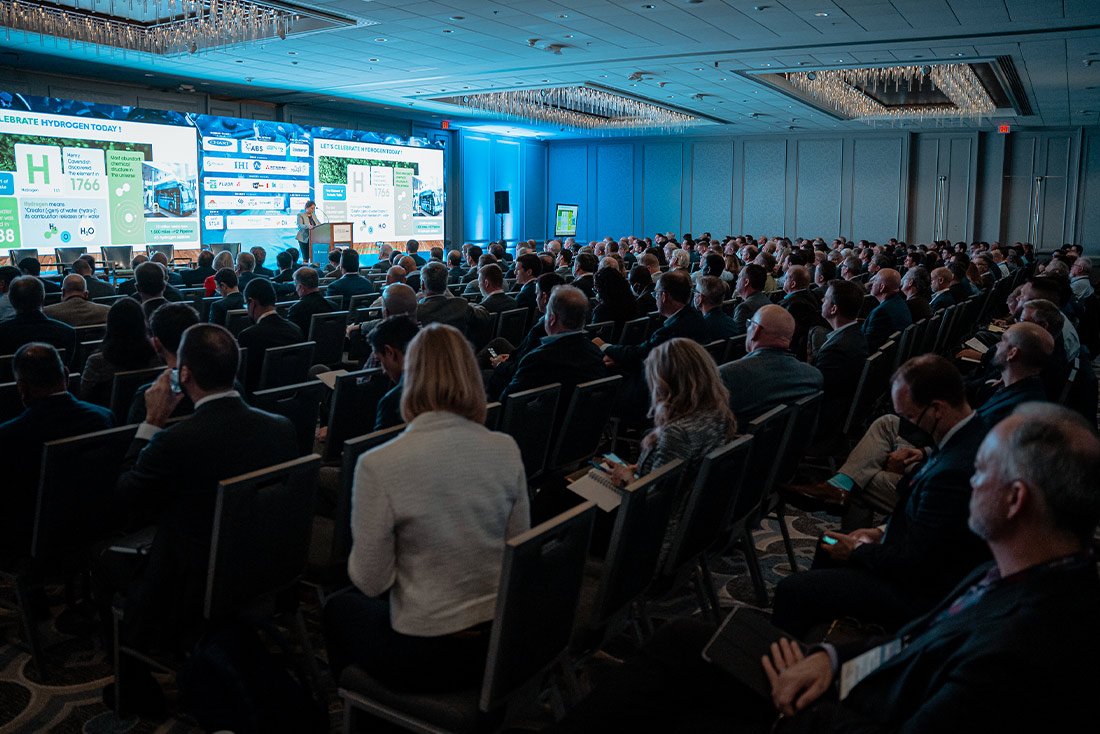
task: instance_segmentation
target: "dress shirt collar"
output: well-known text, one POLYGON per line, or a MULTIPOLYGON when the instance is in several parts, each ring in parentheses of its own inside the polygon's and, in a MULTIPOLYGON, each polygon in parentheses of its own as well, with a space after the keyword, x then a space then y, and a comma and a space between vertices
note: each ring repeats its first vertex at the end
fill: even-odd
POLYGON ((267 312, 259 316, 259 317, 256 321, 257 325, 262 321, 269 316, 277 314, 277 311, 273 309, 273 310, 267 312))
POLYGON ((231 397, 238 398, 240 397, 240 393, 234 389, 221 392, 210 394, 195 402, 194 406, 196 410, 204 404, 217 400, 231 397))
POLYGON ((951 428, 948 431, 938 443, 937 448, 942 450, 949 440, 976 416, 976 412, 972 411, 970 415, 960 421, 951 428))

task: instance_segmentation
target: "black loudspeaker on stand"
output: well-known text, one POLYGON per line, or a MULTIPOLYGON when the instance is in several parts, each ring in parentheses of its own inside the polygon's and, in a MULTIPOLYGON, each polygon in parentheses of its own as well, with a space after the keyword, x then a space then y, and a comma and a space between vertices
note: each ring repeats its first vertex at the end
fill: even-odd
POLYGON ((504 240, 503 231, 503 215, 510 213, 509 190, 494 191, 494 213, 498 215, 499 219, 499 226, 500 238, 504 240))

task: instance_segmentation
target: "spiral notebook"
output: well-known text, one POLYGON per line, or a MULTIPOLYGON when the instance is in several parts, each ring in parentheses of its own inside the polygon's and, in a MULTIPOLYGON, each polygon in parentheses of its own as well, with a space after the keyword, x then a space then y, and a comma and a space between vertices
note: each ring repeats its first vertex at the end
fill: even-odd
POLYGON ((621 494, 612 481, 610 475, 594 468, 567 486, 570 490, 587 500, 594 502, 601 511, 608 512, 617 508, 621 502, 621 494))

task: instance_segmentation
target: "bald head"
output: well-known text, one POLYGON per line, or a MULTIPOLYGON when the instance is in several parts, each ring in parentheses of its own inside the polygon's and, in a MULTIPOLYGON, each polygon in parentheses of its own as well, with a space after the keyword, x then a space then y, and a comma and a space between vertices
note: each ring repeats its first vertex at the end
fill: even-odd
POLYGON ((62 299, 66 298, 70 296, 79 295, 87 296, 87 285, 83 275, 75 274, 70 274, 64 278, 62 285, 62 299))
POLYGON ((403 284, 406 280, 406 270, 400 266, 394 266, 389 268, 386 275, 386 281, 387 285, 394 284, 403 284))
MULTIPOLYGON (((1017 362, 1022 366, 1035 371, 1040 371, 1054 350, 1054 340, 1051 334, 1038 324, 1027 322, 1020 322, 1009 327, 1003 335, 1002 339, 1009 353, 1006 358, 1017 362)), ((998 357, 1002 354, 999 349, 998 357)))
POLYGON ((871 294, 881 301, 899 292, 901 287, 901 277, 897 270, 889 268, 883 268, 876 273, 871 282, 871 294))
POLYGON ((788 349, 796 329, 795 321, 788 311, 780 306, 771 304, 762 307, 757 311, 752 320, 758 325, 753 328, 750 337, 752 344, 752 349, 765 348, 788 349))
POLYGON ((810 274, 807 267, 800 265, 796 265, 788 268, 784 284, 784 290, 788 292, 792 292, 808 288, 810 284, 810 274))
POLYGON ((411 315, 416 313, 417 303, 416 291, 404 283, 395 283, 384 287, 382 294, 382 303, 385 317, 401 315, 411 315))

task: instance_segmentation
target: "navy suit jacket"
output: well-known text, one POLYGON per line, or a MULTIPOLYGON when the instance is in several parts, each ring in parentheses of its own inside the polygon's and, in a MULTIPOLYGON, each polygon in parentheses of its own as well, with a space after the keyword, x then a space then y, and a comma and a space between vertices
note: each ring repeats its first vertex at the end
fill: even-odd
POLYGON ((228 311, 245 308, 245 300, 242 292, 238 291, 231 293, 217 301, 212 302, 209 308, 208 317, 208 322, 226 326, 228 311))
POLYGON ((238 337, 239 345, 248 349, 247 357, 246 388, 250 393, 257 389, 261 376, 263 362, 266 351, 270 348, 302 343, 305 339, 301 331, 296 325, 277 314, 274 313, 261 319, 260 322, 243 330, 238 337))
POLYGON ((950 289, 944 291, 933 296, 930 302, 930 306, 933 312, 941 310, 956 304, 956 300, 950 289))
POLYGON ((867 338, 869 350, 873 353, 879 349, 888 339, 891 334, 902 331, 908 326, 912 324, 912 317, 909 309, 902 294, 897 293, 888 297, 874 308, 862 326, 862 331, 867 338))
POLYGON ((795 332, 791 342, 790 351, 801 361, 807 361, 807 339, 810 329, 816 326, 827 327, 827 323, 821 315, 821 303, 808 288, 787 294, 779 305, 786 309, 795 320, 796 326, 795 332))
POLYGON ((810 363, 821 371, 824 380, 823 387, 824 392, 818 434, 823 437, 829 436, 828 431, 841 429, 856 391, 864 363, 869 355, 867 340, 856 323, 829 334, 810 363))
POLYGON ((744 332, 739 329, 736 321, 719 307, 712 310, 703 317, 704 324, 703 343, 709 343, 721 339, 729 339, 744 332))
POLYGON ((607 370, 603 362, 603 353, 595 346, 584 332, 576 332, 571 334, 563 335, 546 343, 541 343, 521 358, 512 380, 498 398, 502 403, 508 395, 553 383, 561 383, 562 387, 559 399, 559 414, 564 415, 564 411, 577 384, 606 377, 607 370))
POLYGON ((328 285, 326 296, 343 296, 345 308, 350 302, 351 295, 372 294, 377 292, 370 280, 356 273, 350 273, 343 276, 328 285))
POLYGON ((537 307, 537 293, 536 295, 537 280, 531 280, 526 283, 519 289, 515 298, 518 307, 526 308, 531 312, 537 307))
POLYGON ((13 354, 22 346, 31 342, 44 342, 52 345, 60 350, 66 350, 66 360, 70 360, 73 356, 76 338, 76 333, 73 327, 61 321, 47 317, 42 310, 20 314, 0 324, 0 354, 5 355, 13 354))
POLYGON ((111 412, 105 408, 78 400, 69 393, 50 396, 33 403, 17 416, 0 424, 0 443, 10 460, 6 464, 0 497, 0 548, 24 555, 29 552, 41 466, 43 444, 48 441, 100 431, 114 426, 111 412))
POLYGON ((604 354, 612 358, 618 366, 626 369, 639 367, 653 348, 673 338, 687 338, 702 343, 705 338, 705 324, 702 315, 692 307, 686 306, 668 319, 641 344, 633 345, 610 345, 604 350, 604 354))
POLYGON ((400 407, 403 391, 403 382, 399 381, 380 398, 377 405, 373 430, 376 431, 400 425, 406 422, 401 415, 400 407))
POLYGON ((298 327, 304 337, 308 337, 313 315, 333 312, 337 309, 319 292, 314 292, 306 295, 290 307, 287 318, 298 327))
POLYGON ((977 409, 977 413, 991 428, 1014 411, 1017 406, 1023 403, 1032 401, 1047 402, 1048 398, 1044 382, 1040 376, 1035 375, 1018 381, 1007 387, 1003 387, 990 394, 977 409))

